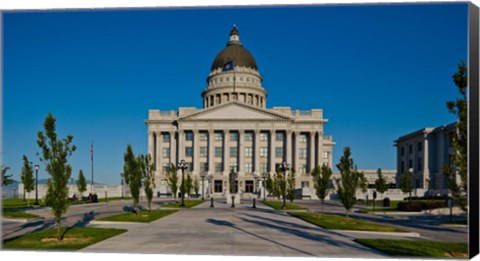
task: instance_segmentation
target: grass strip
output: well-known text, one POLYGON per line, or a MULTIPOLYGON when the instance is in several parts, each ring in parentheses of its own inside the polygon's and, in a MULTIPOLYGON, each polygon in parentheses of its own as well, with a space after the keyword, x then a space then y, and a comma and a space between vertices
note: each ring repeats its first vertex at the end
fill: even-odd
POLYGON ((24 212, 25 211, 13 210, 3 210, 2 216, 6 218, 11 218, 16 219, 14 218, 20 219, 39 218, 40 216, 24 212))
POLYGON ((156 210, 154 211, 139 211, 138 214, 131 212, 119 214, 105 217, 96 219, 98 221, 103 221, 124 222, 130 222, 149 223, 156 220, 166 216, 174 213, 178 211, 176 210, 156 210))
MULTIPOLYGON (((3 209, 22 208, 29 208, 27 207, 33 208, 33 203, 34 205, 35 201, 34 199, 25 200, 25 201, 22 199, 3 199, 2 202, 2 207, 3 209)), ((45 206, 45 204, 43 200, 41 199, 39 199, 39 205, 41 206, 45 206)))
POLYGON ((346 217, 337 215, 328 214, 304 213, 295 213, 287 212, 291 215, 313 224, 326 229, 339 230, 349 230, 366 231, 389 232, 409 232, 404 230, 393 227, 364 221, 351 218, 347 221, 346 217))
POLYGON ((4 241, 3 246, 4 249, 31 250, 68 250, 68 251, 81 249, 109 238, 123 233, 128 231, 123 229, 113 229, 78 227, 70 229, 65 227, 61 229, 64 234, 63 240, 59 241, 57 239, 57 228, 50 229, 24 235, 20 237, 4 241))
POLYGON ((421 240, 401 240, 379 239, 355 239, 356 242, 380 251, 391 256, 406 256, 415 257, 419 256, 424 257, 443 257, 468 258, 468 243, 459 243, 445 242, 421 240))
MULTIPOLYGON (((281 201, 260 201, 264 204, 268 206, 277 210, 282 210, 283 202, 281 201)), ((297 205, 295 205, 290 203, 286 203, 286 209, 289 210, 306 210, 308 209, 297 205)))
MULTIPOLYGON (((185 200, 184 203, 185 207, 183 208, 191 208, 196 206, 206 201, 202 200, 185 200)), ((162 205, 161 207, 170 208, 181 208, 181 202, 179 201, 175 201, 177 202, 173 202, 162 205)))

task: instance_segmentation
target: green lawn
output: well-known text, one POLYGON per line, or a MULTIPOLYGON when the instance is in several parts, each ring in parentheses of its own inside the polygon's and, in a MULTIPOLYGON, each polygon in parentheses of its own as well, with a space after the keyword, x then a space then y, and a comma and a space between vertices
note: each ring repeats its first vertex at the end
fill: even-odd
MULTIPOLYGON (((32 199, 23 201, 23 199, 3 199, 2 202, 2 208, 5 209, 18 208, 22 208, 33 207, 34 202, 35 204, 35 199, 32 199), (29 202, 29 206, 28 204, 29 202)), ((42 199, 39 199, 39 202, 40 206, 45 206, 45 204, 42 199)))
POLYGON ((176 210, 158 210, 154 211, 142 211, 138 212, 138 215, 132 212, 124 213, 105 217, 96 219, 98 221, 102 221, 125 222, 132 222, 149 223, 153 221, 166 216, 174 213, 178 211, 176 210))
MULTIPOLYGON (((268 206, 277 210, 282 210, 283 202, 284 201, 260 201, 264 204, 268 206)), ((286 209, 289 210, 306 210, 308 209, 297 205, 296 205, 286 202, 286 209)))
POLYGON ((389 226, 358 220, 351 218, 348 219, 348 224, 346 217, 337 215, 328 214, 304 213, 295 213, 287 212, 291 215, 323 228, 337 230, 351 230, 368 231, 391 232, 409 232, 404 230, 389 226))
MULTIPOLYGON (((184 200, 185 209, 186 208, 191 208, 196 206, 206 201, 202 200, 184 200)), ((170 208, 180 208, 181 202, 181 200, 178 201, 161 205, 161 207, 170 208)))
MULTIPOLYGON (((125 232, 128 230, 118 229, 88 228, 72 228, 66 232, 62 241, 56 240, 57 230, 58 229, 54 228, 24 235, 20 237, 10 240, 3 241, 3 248, 6 249, 39 250, 78 250, 101 241, 125 232)), ((62 228, 62 233, 64 233, 67 227, 62 228)))
POLYGON ((36 218, 40 217, 40 216, 24 212, 25 211, 14 210, 10 210, 6 209, 8 210, 3 210, 2 216, 6 218, 14 218, 23 219, 36 218))
POLYGON ((468 258, 468 243, 458 243, 444 242, 421 240, 400 240, 378 239, 356 239, 355 241, 385 253, 392 256, 403 256, 442 257, 468 258))

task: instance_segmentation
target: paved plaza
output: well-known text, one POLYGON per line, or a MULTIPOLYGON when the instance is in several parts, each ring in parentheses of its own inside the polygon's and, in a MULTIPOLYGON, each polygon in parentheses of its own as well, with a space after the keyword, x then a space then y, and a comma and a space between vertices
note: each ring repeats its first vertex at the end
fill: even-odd
POLYGON ((207 202, 193 209, 182 209, 177 213, 163 218, 149 224, 126 224, 99 222, 92 222, 90 226, 98 227, 127 228, 128 232, 96 244, 81 250, 83 252, 138 253, 187 254, 273 256, 292 256, 349 257, 358 256, 371 258, 384 256, 382 254, 352 241, 350 237, 322 229, 279 211, 275 211, 258 204, 256 209, 251 208, 251 204, 238 206, 233 210, 229 205, 216 202, 214 208, 209 208, 211 203, 207 202))

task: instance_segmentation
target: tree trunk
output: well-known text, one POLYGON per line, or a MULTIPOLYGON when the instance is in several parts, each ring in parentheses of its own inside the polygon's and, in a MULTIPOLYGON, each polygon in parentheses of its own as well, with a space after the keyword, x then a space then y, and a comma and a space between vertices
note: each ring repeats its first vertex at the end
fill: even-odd
POLYGON ((349 223, 349 212, 347 208, 346 212, 347 224, 349 223))
POLYGON ((61 241, 62 240, 61 231, 61 223, 57 223, 57 237, 58 241, 61 241))
POLYGON ((322 201, 322 217, 324 213, 324 200, 322 199, 321 203, 322 201))

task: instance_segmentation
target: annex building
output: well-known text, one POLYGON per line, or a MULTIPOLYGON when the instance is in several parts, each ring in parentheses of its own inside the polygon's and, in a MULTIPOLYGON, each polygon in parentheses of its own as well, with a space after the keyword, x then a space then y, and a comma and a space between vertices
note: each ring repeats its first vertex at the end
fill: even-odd
POLYGON ((202 90, 203 108, 180 108, 171 111, 149 110, 148 118, 145 122, 148 126, 148 151, 153 159, 157 184, 156 192, 169 193, 165 175, 171 163, 176 164, 183 159, 189 164, 187 171, 200 180, 200 174, 208 175, 205 181, 205 194, 215 198, 226 197, 229 192, 229 174, 232 170, 237 173, 237 186, 239 195, 243 198, 249 198, 259 191, 260 181, 262 173, 274 173, 283 160, 296 170, 296 188, 304 187, 313 188, 310 173, 315 165, 327 164, 332 166, 332 152, 334 143, 331 136, 326 136, 323 128, 328 120, 324 118, 322 109, 301 110, 293 110, 289 107, 267 107, 267 90, 262 86, 263 80, 254 57, 241 43, 239 30, 235 25, 230 33, 230 38, 225 48, 220 51, 213 60, 207 80, 208 85, 202 90))

